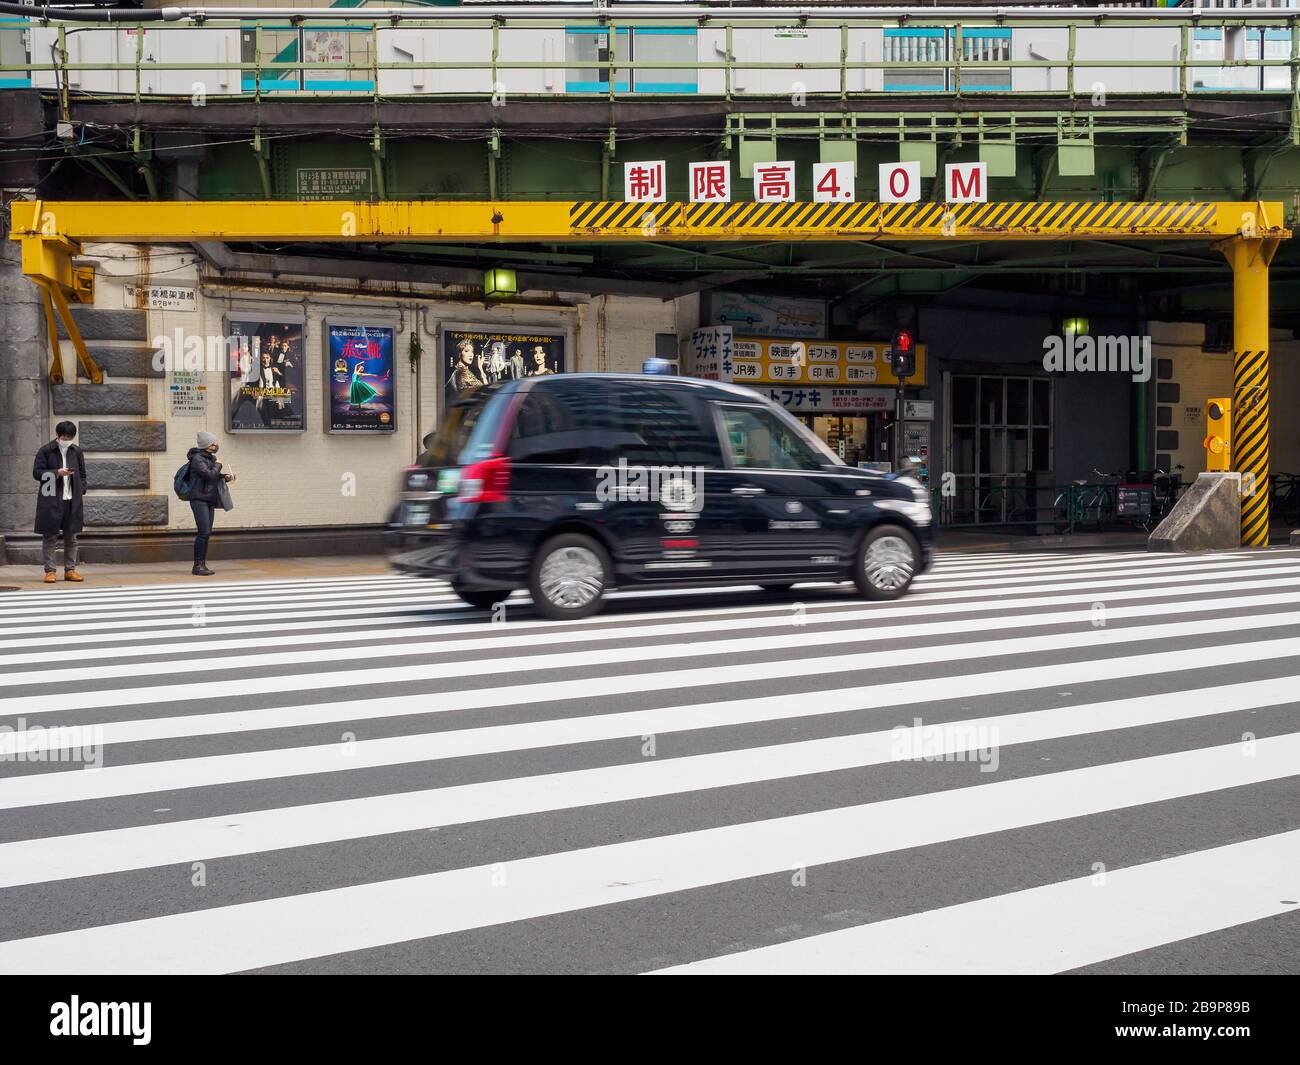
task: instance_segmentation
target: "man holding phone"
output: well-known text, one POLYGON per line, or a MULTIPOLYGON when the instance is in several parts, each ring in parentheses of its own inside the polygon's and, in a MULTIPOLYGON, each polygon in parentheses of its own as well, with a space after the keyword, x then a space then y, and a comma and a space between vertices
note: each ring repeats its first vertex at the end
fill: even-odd
POLYGON ((42 535, 42 553, 45 583, 55 583, 57 570, 55 562, 58 539, 63 536, 65 580, 79 583, 84 579, 77 571, 77 536, 83 526, 83 499, 85 488, 85 462, 81 449, 73 443, 77 433, 75 423, 63 421, 56 426, 56 438, 38 450, 33 467, 33 476, 38 483, 38 496, 34 531, 42 535))

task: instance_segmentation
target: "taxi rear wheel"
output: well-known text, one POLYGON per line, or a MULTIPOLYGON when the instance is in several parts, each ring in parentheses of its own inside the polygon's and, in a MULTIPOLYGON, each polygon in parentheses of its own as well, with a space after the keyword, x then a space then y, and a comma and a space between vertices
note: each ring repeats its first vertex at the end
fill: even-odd
POLYGON ((905 529, 894 525, 882 525, 871 529, 865 536, 857 554, 854 575, 855 584, 863 596, 877 600, 891 600, 899 598, 907 591, 920 567, 921 557, 918 541, 905 529))
POLYGON ((594 539, 577 533, 567 533, 554 537, 543 544, 536 554, 530 576, 529 589, 535 606, 544 616, 554 619, 573 619, 587 617, 601 609, 605 591, 611 584, 612 569, 607 553, 594 539))

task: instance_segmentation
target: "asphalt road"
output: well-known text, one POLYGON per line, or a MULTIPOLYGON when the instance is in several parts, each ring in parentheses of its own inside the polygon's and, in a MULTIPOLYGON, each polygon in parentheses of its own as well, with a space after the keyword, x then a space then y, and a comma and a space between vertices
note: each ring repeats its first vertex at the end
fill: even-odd
POLYGON ((1300 969, 1300 552, 1275 550, 1188 557, 1127 553, 944 556, 901 603, 865 604, 847 587, 805 586, 778 600, 753 589, 620 595, 595 619, 546 623, 519 597, 498 617, 461 606, 441 584, 376 575, 101 589, 60 586, 0 598, 0 972, 939 972, 1276 973, 1300 969))

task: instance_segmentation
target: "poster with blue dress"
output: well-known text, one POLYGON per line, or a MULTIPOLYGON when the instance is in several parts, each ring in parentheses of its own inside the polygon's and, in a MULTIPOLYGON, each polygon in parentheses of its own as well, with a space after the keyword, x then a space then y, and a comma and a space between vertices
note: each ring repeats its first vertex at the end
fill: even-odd
POLYGON ((394 357, 395 331, 393 324, 346 322, 327 320, 325 326, 328 386, 326 403, 329 432, 393 432, 396 426, 394 357))

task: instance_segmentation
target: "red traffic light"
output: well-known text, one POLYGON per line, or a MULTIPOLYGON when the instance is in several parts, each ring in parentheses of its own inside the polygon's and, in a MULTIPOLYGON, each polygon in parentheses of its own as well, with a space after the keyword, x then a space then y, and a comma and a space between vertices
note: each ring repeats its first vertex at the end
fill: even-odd
POLYGON ((909 331, 898 331, 894 335, 891 347, 898 352, 907 352, 912 350, 913 344, 913 338, 909 331))

